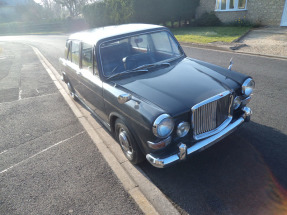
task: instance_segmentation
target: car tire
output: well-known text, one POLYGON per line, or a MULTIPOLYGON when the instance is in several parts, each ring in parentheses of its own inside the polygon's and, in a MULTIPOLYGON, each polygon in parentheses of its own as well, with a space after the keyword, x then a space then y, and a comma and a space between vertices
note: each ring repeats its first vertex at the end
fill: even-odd
POLYGON ((116 138, 120 145, 127 159, 133 164, 138 164, 144 161, 146 159, 145 158, 137 143, 132 135, 130 131, 122 119, 117 119, 115 123, 115 132, 116 138))

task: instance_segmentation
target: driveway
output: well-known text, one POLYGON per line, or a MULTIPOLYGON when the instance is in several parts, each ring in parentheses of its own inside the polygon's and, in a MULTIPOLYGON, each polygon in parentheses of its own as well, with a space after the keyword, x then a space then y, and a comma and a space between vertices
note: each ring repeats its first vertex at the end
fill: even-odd
POLYGON ((287 27, 264 27, 256 29, 255 29, 251 31, 238 42, 245 44, 245 46, 243 46, 238 50, 245 52, 262 54, 267 55, 273 55, 287 57, 287 27))

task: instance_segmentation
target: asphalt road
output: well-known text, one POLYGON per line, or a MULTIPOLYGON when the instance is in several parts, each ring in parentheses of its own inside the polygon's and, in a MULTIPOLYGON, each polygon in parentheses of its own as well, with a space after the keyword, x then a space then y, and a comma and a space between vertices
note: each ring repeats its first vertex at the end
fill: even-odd
POLYGON ((1 51, 0 56, 0 177, 0 214, 113 214, 142 214, 141 211, 124 189, 111 169, 105 161, 89 136, 73 113, 30 46, 17 43, 7 43, 0 42, 1 51))
MULTIPOLYGON (((287 214, 287 130, 286 126, 287 120, 287 61, 262 57, 195 48, 184 47, 188 56, 226 67, 228 66, 230 58, 233 57, 234 64, 233 69, 252 76, 256 82, 256 88, 250 106, 253 112, 252 122, 246 124, 237 131, 214 146, 184 162, 167 169, 156 169, 146 162, 139 166, 148 176, 169 198, 183 214, 253 214, 287 214)), ((62 57, 66 36, 32 36, 0 37, 0 40, 9 40, 15 42, 19 41, 36 46, 54 66, 58 69, 58 57, 62 57)), ((59 129, 65 125, 64 121, 73 119, 64 119, 63 125, 59 121, 59 129)), ((39 127, 39 133, 47 128, 39 127)), ((95 161, 90 161, 89 167, 93 165, 95 161)), ((18 109, 14 109, 16 113, 22 112, 18 109)), ((91 183, 84 186, 96 186, 91 183)), ((13 109, 7 108, 12 113, 13 109)), ((20 130, 24 128, 18 126, 20 130)))

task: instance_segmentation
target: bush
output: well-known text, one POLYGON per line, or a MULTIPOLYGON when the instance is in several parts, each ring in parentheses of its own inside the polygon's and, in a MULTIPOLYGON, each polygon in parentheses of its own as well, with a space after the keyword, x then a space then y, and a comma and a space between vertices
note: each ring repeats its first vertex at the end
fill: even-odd
POLYGON ((87 22, 89 23, 91 27, 96 27, 103 26, 111 24, 119 24, 131 22, 131 23, 135 23, 139 22, 157 24, 163 23, 164 24, 170 21, 173 25, 174 22, 182 23, 184 21, 186 22, 192 19, 195 15, 195 11, 199 4, 199 0, 102 0, 85 6, 83 10, 83 14, 87 22))
POLYGON ((110 11, 107 5, 106 1, 101 1, 88 5, 84 6, 83 10, 83 14, 86 21, 89 25, 91 27, 99 27, 106 26, 111 24, 110 13, 110 11))
POLYGON ((249 27, 254 25, 254 24, 250 22, 250 21, 245 18, 245 16, 242 18, 235 19, 235 21, 231 22, 230 22, 226 25, 230 26, 245 27, 249 27))
POLYGON ((214 12, 209 13, 205 12, 207 13, 202 14, 195 22, 197 26, 218 26, 222 25, 222 23, 218 17, 216 16, 214 12))

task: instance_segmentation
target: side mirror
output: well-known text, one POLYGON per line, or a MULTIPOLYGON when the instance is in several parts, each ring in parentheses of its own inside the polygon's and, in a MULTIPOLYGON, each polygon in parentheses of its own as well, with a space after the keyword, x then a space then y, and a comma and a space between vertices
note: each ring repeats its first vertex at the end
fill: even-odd
POLYGON ((122 94, 120 95, 119 95, 117 99, 120 104, 123 104, 131 100, 132 100, 132 98, 131 94, 122 94))

